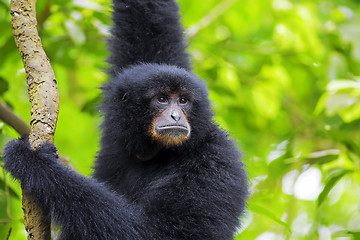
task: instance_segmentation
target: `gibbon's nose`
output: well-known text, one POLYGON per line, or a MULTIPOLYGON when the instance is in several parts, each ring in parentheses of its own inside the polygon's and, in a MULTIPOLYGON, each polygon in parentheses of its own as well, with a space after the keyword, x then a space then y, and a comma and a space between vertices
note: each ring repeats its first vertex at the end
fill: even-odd
POLYGON ((176 121, 177 123, 179 121, 181 117, 180 113, 176 110, 172 111, 171 115, 172 119, 176 121))

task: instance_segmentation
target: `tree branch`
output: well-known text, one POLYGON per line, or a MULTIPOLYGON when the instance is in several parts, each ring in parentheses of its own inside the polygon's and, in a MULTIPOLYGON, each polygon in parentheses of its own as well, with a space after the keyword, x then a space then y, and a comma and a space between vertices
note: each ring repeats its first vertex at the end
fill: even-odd
MULTIPOLYGON (((29 136, 29 140, 32 147, 36 148, 42 143, 46 141, 53 142, 59 108, 58 93, 55 76, 50 63, 42 47, 41 41, 37 31, 36 10, 36 0, 11 0, 10 7, 12 18, 11 20, 15 42, 19 50, 25 68, 28 87, 29 98, 31 103, 31 122, 30 120, 31 130, 29 136)), ((25 228, 28 233, 28 239, 45 240, 50 239, 50 224, 49 220, 45 218, 41 210, 35 203, 23 190, 23 207, 25 223, 25 228)))
POLYGON ((8 234, 6 240, 9 240, 12 230, 12 225, 9 229, 8 234))
POLYGON ((5 123, 9 125, 18 132, 21 136, 28 135, 30 134, 30 126, 19 116, 13 112, 11 108, 4 103, 2 102, 0 102, 0 117, 5 123))

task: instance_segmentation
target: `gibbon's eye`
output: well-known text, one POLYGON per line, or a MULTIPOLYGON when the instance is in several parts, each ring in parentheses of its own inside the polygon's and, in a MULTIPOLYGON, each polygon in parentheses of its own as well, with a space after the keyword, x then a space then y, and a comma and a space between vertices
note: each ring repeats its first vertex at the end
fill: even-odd
POLYGON ((159 96, 157 99, 158 102, 161 103, 167 103, 167 98, 163 96, 159 96))
POLYGON ((179 100, 180 105, 181 104, 185 104, 189 102, 188 101, 185 97, 181 97, 179 100))

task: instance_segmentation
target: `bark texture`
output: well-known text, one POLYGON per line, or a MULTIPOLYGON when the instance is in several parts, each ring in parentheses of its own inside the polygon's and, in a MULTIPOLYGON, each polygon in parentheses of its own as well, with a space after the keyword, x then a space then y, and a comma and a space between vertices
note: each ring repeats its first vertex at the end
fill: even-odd
MULTIPOLYGON (((35 149, 45 141, 53 142, 59 108, 58 93, 55 76, 50 63, 42 47, 41 41, 37 31, 36 10, 36 0, 11 0, 11 5, 12 25, 14 38, 22 58, 25 68, 28 87, 29 98, 31 103, 31 131, 29 137, 31 145, 35 149)), ((28 239, 45 240, 50 239, 50 222, 45 219, 40 208, 35 203, 32 199, 28 197, 23 190, 23 206, 25 223, 25 227, 28 233, 28 239)))

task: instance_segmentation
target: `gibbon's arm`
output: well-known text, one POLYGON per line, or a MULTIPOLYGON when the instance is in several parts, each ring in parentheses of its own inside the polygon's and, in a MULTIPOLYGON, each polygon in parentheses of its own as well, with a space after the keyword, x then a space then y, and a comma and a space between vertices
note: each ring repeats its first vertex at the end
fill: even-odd
POLYGON ((3 155, 5 168, 11 173, 13 177, 19 179, 27 193, 43 208, 49 219, 52 218, 55 223, 61 225, 62 239, 153 239, 145 234, 150 230, 144 231, 143 219, 139 216, 141 209, 137 209, 138 212, 128 204, 124 198, 110 191, 102 184, 94 180, 73 172, 62 165, 57 159, 56 148, 53 144, 47 143, 42 145, 33 152, 26 138, 9 142, 4 149, 3 155))
POLYGON ((187 45, 184 39, 184 30, 179 21, 180 17, 177 3, 172 0, 113 0, 113 20, 114 24, 111 30, 112 35, 109 40, 110 49, 111 55, 108 60, 112 65, 110 69, 110 74, 113 75, 130 65, 141 63, 153 63, 175 65, 189 70, 191 69, 189 55, 184 51, 187 45))
POLYGON ((239 161, 217 161, 213 154, 209 154, 202 158, 194 158, 191 170, 185 163, 183 171, 165 173, 152 180, 144 194, 137 203, 127 201, 124 196, 113 193, 104 185, 94 180, 73 172, 62 165, 57 159, 56 148, 53 144, 45 143, 34 151, 26 139, 10 141, 3 150, 4 166, 14 177, 20 180, 25 190, 44 210, 48 217, 61 226, 61 239, 74 240, 103 240, 108 239, 115 240, 180 239, 206 239, 210 240, 231 239, 238 224, 238 217, 244 209, 244 197, 248 195, 245 185, 246 175, 239 161), (204 164, 205 168, 199 168, 198 162, 204 164))

